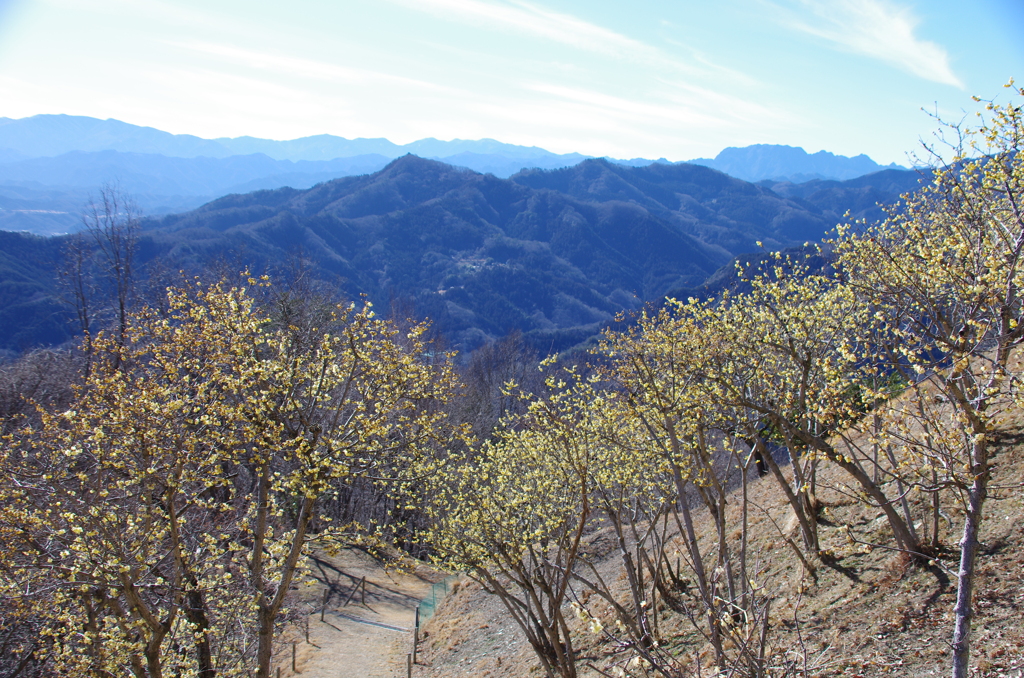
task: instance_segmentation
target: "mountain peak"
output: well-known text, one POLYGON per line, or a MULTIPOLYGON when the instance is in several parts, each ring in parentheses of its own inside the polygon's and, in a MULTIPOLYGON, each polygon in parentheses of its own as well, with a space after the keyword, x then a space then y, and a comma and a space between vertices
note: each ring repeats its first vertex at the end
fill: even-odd
POLYGON ((384 176, 393 176, 404 173, 412 172, 436 174, 450 172, 473 173, 472 170, 462 167, 458 167, 437 159, 424 158, 412 153, 406 153, 387 164, 379 173, 384 176))
POLYGON ((710 167, 744 180, 753 182, 767 180, 800 182, 815 179, 847 180, 885 169, 906 169, 895 164, 884 166, 878 164, 865 154, 849 157, 835 154, 823 150, 809 155, 803 148, 785 145, 755 144, 745 147, 726 147, 713 159, 700 158, 689 161, 690 163, 710 167))

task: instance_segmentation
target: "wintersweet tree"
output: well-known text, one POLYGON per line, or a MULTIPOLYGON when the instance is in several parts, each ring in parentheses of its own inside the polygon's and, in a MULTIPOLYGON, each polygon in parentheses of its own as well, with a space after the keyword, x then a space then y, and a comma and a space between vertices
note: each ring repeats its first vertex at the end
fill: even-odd
POLYGON ((787 488, 769 455, 764 456, 799 519, 806 548, 815 556, 819 555, 816 526, 816 500, 813 495, 818 461, 823 458, 842 468, 854 482, 863 499, 879 507, 886 516, 898 547, 917 553, 921 546, 908 518, 899 514, 897 499, 887 493, 886 479, 871 472, 870 461, 852 454, 841 432, 863 417, 863 400, 856 395, 863 381, 863 357, 859 354, 858 335, 868 321, 869 309, 860 303, 850 288, 825 275, 811 273, 803 265, 776 254, 774 264, 751 279, 751 292, 731 297, 710 309, 704 322, 717 326, 719 339, 728 350, 720 352, 721 362, 710 367, 711 379, 718 385, 717 403, 745 410, 749 421, 757 424, 748 432, 757 444, 761 429, 769 429, 788 448, 793 468, 793 485, 787 488))
MULTIPOLYGON (((764 668, 769 599, 751 583, 757 574, 749 564, 746 534, 748 504, 742 501, 739 514, 730 516, 726 507, 737 480, 745 486, 751 457, 730 441, 742 411, 718 404, 712 396, 717 386, 706 371, 717 362, 717 354, 726 348, 711 325, 697 320, 711 312, 707 305, 696 303, 663 309, 654 314, 642 314, 636 327, 623 333, 606 333, 596 352, 605 357, 605 375, 615 394, 618 410, 619 431, 607 435, 617 443, 620 466, 630 467, 630 459, 643 451, 660 459, 666 484, 673 489, 665 506, 675 519, 686 565, 692 575, 697 613, 677 604, 709 642, 719 671, 730 671, 741 665, 754 672, 764 668), (698 540, 693 506, 704 507, 717 538, 703 548, 698 540), (735 544, 734 531, 740 531, 741 539, 735 544), (742 615, 744 625, 732 623, 742 615)), ((650 529, 657 524, 658 515, 645 517, 650 529)), ((670 604, 675 596, 667 591, 662 594, 670 604)), ((663 570, 652 568, 655 582, 663 570)), ((654 552, 655 559, 664 556, 660 549, 654 552)))
MULTIPOLYGON (((906 197, 884 223, 858 233, 847 227, 836 244, 840 269, 862 304, 871 310, 875 323, 861 339, 874 360, 912 385, 909 395, 925 406, 889 408, 885 422, 888 436, 929 492, 951 486, 964 512, 953 641, 953 676, 968 676, 972 612, 972 592, 980 530, 995 451, 993 444, 1003 406, 1020 397, 1020 374, 1010 357, 1024 335, 1021 294, 1024 277, 1020 261, 1024 246, 1024 147, 1024 117, 1020 106, 988 104, 988 120, 977 129, 951 128, 957 135, 954 158, 934 171, 932 184, 906 197), (938 414, 932 403, 937 395, 952 407, 952 419, 938 414)), ((1011 83, 1007 86, 1019 97, 1024 92, 1011 83)))
MULTIPOLYGON (((571 573, 575 586, 577 613, 594 633, 599 633, 625 651, 618 660, 619 669, 638 661, 658 675, 671 676, 680 668, 676 658, 662 647, 664 639, 659 628, 659 609, 669 607, 680 612, 686 605, 680 601, 684 587, 677 568, 674 573, 668 556, 675 532, 670 516, 678 523, 675 471, 680 470, 652 439, 643 421, 632 415, 627 395, 597 372, 585 380, 570 374, 571 389, 587 398, 583 417, 562 416, 537 423, 551 432, 571 432, 588 445, 592 483, 589 503, 594 517, 593 525, 606 529, 621 562, 623 587, 602 573, 592 549, 583 549, 577 569, 571 573), (603 601, 606 611, 589 601, 603 601)), ((684 469, 684 484, 691 474, 684 469)))
POLYGON ((420 322, 401 333, 393 323, 376 318, 369 303, 357 308, 354 304, 340 309, 330 320, 331 331, 286 327, 269 338, 268 372, 261 396, 268 402, 273 441, 266 449, 254 449, 245 462, 251 474, 251 502, 239 531, 252 544, 244 563, 255 595, 258 618, 258 676, 269 677, 275 628, 289 588, 312 545, 338 543, 348 538, 352 526, 331 525, 317 502, 340 484, 363 478, 379 484, 392 496, 405 496, 409 485, 436 473, 440 452, 465 433, 449 422, 447 403, 459 387, 449 354, 431 354, 423 337, 429 326, 420 322), (310 532, 315 520, 318 524, 315 534, 310 532))
POLYGON ((214 288, 171 292, 169 318, 147 313, 126 317, 125 330, 93 339, 94 367, 68 410, 42 413, 40 429, 8 437, 4 447, 0 515, 9 551, 3 579, 6 597, 46 621, 44 633, 54 648, 48 660, 55 671, 66 675, 246 675, 255 655, 252 598, 232 554, 245 501, 232 478, 247 447, 260 446, 259 421, 269 413, 265 403, 249 399, 265 376, 259 346, 262 322, 250 312, 252 303, 241 289, 214 288))
POLYGON ((450 432, 441 406, 455 386, 450 364, 444 357, 424 360, 423 326, 415 326, 402 337, 391 323, 374 318, 368 306, 339 308, 328 330, 316 332, 317 342, 296 342, 296 328, 272 329, 255 307, 248 289, 197 285, 169 292, 169 315, 146 311, 128 315, 124 334, 98 336, 92 345, 97 362, 69 410, 44 414, 40 430, 26 430, 5 438, 0 523, 10 551, 2 577, 5 596, 47 622, 55 670, 68 674, 162 676, 269 675, 273 644, 289 586, 303 572, 305 555, 316 546, 336 544, 350 536, 349 527, 322 523, 313 531, 317 500, 341 482, 368 475, 393 487, 432 470, 431 445, 450 432))
MULTIPOLYGON (((435 525, 429 539, 440 557, 452 567, 463 570, 497 595, 528 640, 548 677, 575 678, 576 670, 572 636, 564 607, 572 599, 570 587, 583 543, 584 530, 594 514, 590 496, 595 482, 595 452, 601 444, 588 422, 598 404, 590 383, 569 384, 552 378, 548 386, 556 391, 549 398, 529 400, 524 414, 505 418, 495 435, 434 483, 425 498, 435 525)), ((507 391, 515 391, 515 384, 507 384, 507 391)))
MULTIPOLYGON (((851 476, 862 495, 884 511, 899 546, 916 552, 919 545, 906 517, 900 515, 884 484, 888 479, 879 477, 848 449, 841 430, 863 417, 863 403, 855 395, 863 373, 855 339, 869 315, 850 290, 826 275, 812 274, 803 264, 778 255, 767 268, 749 275, 750 290, 706 302, 674 302, 654 315, 640 317, 636 331, 606 338, 606 351, 613 356, 618 382, 633 396, 631 403, 645 402, 659 414, 658 425, 672 445, 680 450, 683 431, 698 442, 697 430, 716 431, 732 439, 743 439, 779 484, 798 520, 804 546, 797 553, 812 572, 819 553, 814 490, 817 466, 822 458, 837 464, 851 476), (769 436, 789 450, 793 478, 788 481, 765 446, 769 436)), ((710 468, 711 455, 705 450, 694 459, 704 468, 710 468)), ((708 502, 713 515, 725 515, 708 502)))

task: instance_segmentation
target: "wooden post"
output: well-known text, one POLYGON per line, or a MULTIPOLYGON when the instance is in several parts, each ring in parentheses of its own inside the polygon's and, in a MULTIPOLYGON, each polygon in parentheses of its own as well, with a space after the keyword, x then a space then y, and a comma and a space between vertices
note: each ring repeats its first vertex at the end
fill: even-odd
POLYGON ((342 607, 345 607, 351 601, 355 594, 360 588, 365 586, 365 575, 356 585, 350 593, 345 602, 342 607))
POLYGON ((407 678, 412 678, 412 653, 407 654, 407 678))
POLYGON ((419 616, 419 607, 417 606, 415 613, 414 635, 413 638, 413 662, 416 662, 417 649, 419 640, 419 627, 420 623, 419 616))
POLYGON ((281 668, 282 667, 278 666, 276 668, 276 678, 281 678, 281 668))
POLYGON ((293 642, 292 645, 292 667, 293 673, 300 673, 297 669, 296 662, 296 648, 297 644, 293 642))
POLYGON ((320 617, 320 621, 324 623, 324 616, 327 604, 329 599, 330 593, 330 589, 328 588, 324 590, 324 593, 322 605, 320 617))

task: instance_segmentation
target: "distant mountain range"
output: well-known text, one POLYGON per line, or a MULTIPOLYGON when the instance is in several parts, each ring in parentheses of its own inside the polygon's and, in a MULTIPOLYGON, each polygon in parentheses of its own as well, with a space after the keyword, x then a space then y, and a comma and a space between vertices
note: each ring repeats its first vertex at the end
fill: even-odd
POLYGON ((768 180, 798 183, 813 180, 848 180, 885 169, 907 169, 894 163, 882 167, 863 153, 854 157, 838 156, 826 151, 809 154, 801 148, 782 145, 757 144, 742 148, 729 147, 720 152, 714 159, 698 158, 688 162, 713 168, 740 179, 753 182, 768 180))
MULTIPOLYGON (((25 231, 48 235, 77 229, 82 207, 103 182, 119 182, 124 190, 134 195, 145 213, 160 214, 187 211, 224 194, 285 187, 304 189, 335 178, 377 172, 395 158, 410 153, 505 179, 527 168, 552 169, 573 166, 588 158, 578 153, 556 154, 537 147, 518 146, 487 139, 473 141, 424 139, 400 146, 385 139, 346 139, 325 134, 287 141, 277 141, 248 137, 209 139, 170 133, 117 121, 65 115, 40 115, 16 120, 0 117, 0 230, 25 231)), ((823 152, 809 155, 799 148, 765 145, 725 150, 715 160, 700 159, 693 161, 750 181, 766 180, 847 179, 882 169, 867 157, 846 158, 823 152)), ((625 166, 645 166, 669 161, 638 158, 611 161, 625 166)))
POLYGON ((91 152, 73 151, 54 157, 41 157, 0 164, 0 230, 27 231, 45 235, 72 231, 78 228, 83 207, 103 183, 118 183, 124 191, 132 195, 146 215, 188 211, 222 195, 286 186, 304 188, 342 176, 372 173, 384 167, 390 160, 381 155, 364 155, 325 161, 305 161, 275 160, 263 154, 217 158, 204 157, 188 158, 107 150, 91 152))
MULTIPOLYGON (((855 218, 877 213, 876 201, 889 202, 918 184, 916 172, 890 170, 846 182, 752 184, 700 165, 659 163, 634 168, 595 158, 559 170, 527 170, 507 180, 407 154, 376 173, 330 180, 307 189, 284 188, 224 196, 190 212, 146 220, 140 245, 140 271, 179 271, 200 274, 213 268, 282 274, 300 257, 311 275, 351 297, 364 293, 384 308, 397 299, 419 317, 430 317, 450 346, 466 351, 515 329, 542 353, 566 348, 592 337, 618 313, 664 297, 700 295, 703 284, 735 256, 757 250, 756 240, 774 250, 820 240, 848 208, 855 218)), ((0 232, 0 350, 18 350, 66 338, 65 312, 55 300, 54 275, 61 239, 0 232)))
POLYGON ((780 249, 818 240, 850 211, 852 218, 881 218, 879 203, 889 203, 919 184, 916 172, 881 168, 864 156, 849 158, 776 145, 724 150, 716 159, 687 162, 596 159, 485 140, 448 142, 427 139, 400 146, 383 139, 346 139, 324 135, 282 142, 247 137, 209 140, 106 120, 68 116, 37 116, 20 120, 0 119, 0 353, 59 343, 70 337, 65 308, 58 303, 55 276, 63 240, 7 231, 53 234, 76 230, 85 202, 105 182, 117 181, 151 217, 144 223, 139 264, 144 277, 167 271, 251 270, 279 275, 300 258, 316 278, 352 297, 364 293, 380 305, 398 300, 420 317, 430 317, 449 345, 466 351, 515 329, 542 353, 579 344, 610 323, 615 314, 665 297, 709 294, 731 280, 731 260, 758 248, 780 249))
POLYGON ((37 115, 21 119, 0 118, 0 148, 20 154, 23 158, 56 156, 72 151, 90 152, 111 150, 120 152, 153 154, 184 158, 206 157, 221 158, 237 155, 263 154, 276 160, 331 160, 336 158, 375 154, 391 159, 410 153, 425 157, 447 157, 463 153, 490 155, 521 159, 557 158, 565 164, 574 164, 587 157, 575 153, 561 156, 536 147, 517 146, 488 139, 472 141, 462 140, 442 141, 431 138, 419 140, 405 145, 394 144, 386 139, 349 139, 325 134, 284 141, 248 137, 205 139, 190 135, 176 135, 149 127, 138 126, 112 119, 104 120, 81 116, 57 115, 37 115))

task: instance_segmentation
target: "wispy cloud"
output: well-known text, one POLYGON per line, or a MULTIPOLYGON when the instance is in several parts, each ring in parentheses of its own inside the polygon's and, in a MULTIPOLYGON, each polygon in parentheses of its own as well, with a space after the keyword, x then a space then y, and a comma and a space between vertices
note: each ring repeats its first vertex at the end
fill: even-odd
POLYGON ((202 10, 163 0, 36 0, 36 2, 49 5, 55 8, 91 12, 98 15, 122 16, 129 14, 144 17, 167 24, 202 26, 218 25, 222 28, 230 27, 231 23, 225 21, 216 15, 202 10))
POLYGON ((229 45, 194 41, 190 42, 164 41, 169 45, 194 52, 221 58, 225 61, 259 70, 270 71, 285 75, 316 80, 355 83, 379 82, 445 93, 457 93, 458 90, 435 83, 367 69, 357 68, 304 58, 247 49, 229 45))
POLYGON ((484 24, 558 42, 589 51, 617 54, 625 52, 649 52, 652 48, 627 36, 567 14, 552 11, 521 0, 391 0, 411 9, 429 12, 439 16, 484 24))
MULTIPOLYGON (((635 126, 639 123, 658 126, 714 129, 733 126, 741 116, 731 113, 725 115, 716 103, 712 104, 705 97, 695 93, 691 96, 672 96, 664 98, 659 102, 630 99, 580 87, 573 87, 541 82, 524 83, 524 89, 573 103, 601 116, 617 118, 623 124, 635 126)), ((730 111, 739 112, 747 103, 734 98, 728 98, 730 111)))
POLYGON ((389 0, 407 8, 432 14, 443 19, 459 21, 485 27, 489 29, 516 33, 565 45, 588 52, 691 74, 709 75, 711 70, 702 65, 681 60, 654 46, 572 15, 554 11, 524 0, 389 0))
POLYGON ((721 121, 710 115, 700 113, 686 106, 671 106, 643 101, 638 101, 578 87, 569 87, 547 83, 536 82, 526 84, 524 88, 552 97, 556 97, 616 116, 624 120, 678 124, 715 125, 721 121))
POLYGON ((802 124, 796 112, 759 103, 757 97, 749 96, 741 96, 727 92, 722 92, 677 80, 661 79, 665 86, 665 100, 671 104, 693 106, 698 104, 717 121, 731 121, 735 124, 763 126, 792 126, 802 124))
POLYGON ((919 38, 915 33, 920 21, 908 8, 883 0, 799 0, 798 6, 802 11, 794 11, 770 2, 783 18, 783 23, 790 27, 832 42, 843 48, 890 63, 910 73, 931 81, 963 88, 963 83, 952 70, 947 52, 938 44, 919 38))

